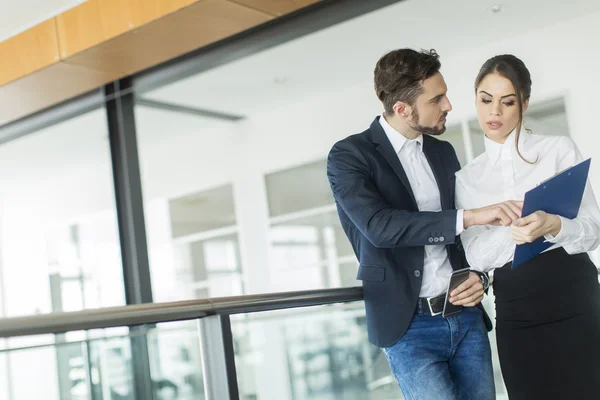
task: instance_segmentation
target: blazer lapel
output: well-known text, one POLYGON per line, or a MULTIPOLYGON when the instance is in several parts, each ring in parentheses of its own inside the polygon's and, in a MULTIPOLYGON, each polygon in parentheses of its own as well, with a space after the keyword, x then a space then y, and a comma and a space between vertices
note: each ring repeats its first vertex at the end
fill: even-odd
POLYGON ((450 186, 448 181, 444 178, 446 175, 441 157, 439 153, 435 151, 434 143, 431 140, 427 135, 423 135, 423 151, 430 165, 437 183, 440 195, 442 210, 451 209, 450 186))
POLYGON ((372 135, 372 140, 377 145, 377 149, 386 160, 395 172, 407 190, 416 209, 418 206, 413 191, 405 171, 399 159, 379 122, 379 117, 376 117, 370 128, 372 135))

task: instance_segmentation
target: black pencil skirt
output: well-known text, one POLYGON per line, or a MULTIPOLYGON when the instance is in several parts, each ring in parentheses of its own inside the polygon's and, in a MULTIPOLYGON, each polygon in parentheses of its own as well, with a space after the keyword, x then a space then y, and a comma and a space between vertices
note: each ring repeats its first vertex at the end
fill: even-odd
POLYGON ((511 400, 559 399, 600 400, 600 290, 597 269, 586 253, 571 255, 561 248, 544 253, 513 269, 510 263, 495 271, 493 287, 496 298, 496 335, 502 374, 511 400))

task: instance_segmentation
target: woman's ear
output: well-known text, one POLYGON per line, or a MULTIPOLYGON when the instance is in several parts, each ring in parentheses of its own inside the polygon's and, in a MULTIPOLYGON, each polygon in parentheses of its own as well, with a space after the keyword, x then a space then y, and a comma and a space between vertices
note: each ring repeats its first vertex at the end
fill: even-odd
POLYGON ((523 113, 527 110, 529 103, 529 99, 528 99, 524 101, 523 104, 523 113))

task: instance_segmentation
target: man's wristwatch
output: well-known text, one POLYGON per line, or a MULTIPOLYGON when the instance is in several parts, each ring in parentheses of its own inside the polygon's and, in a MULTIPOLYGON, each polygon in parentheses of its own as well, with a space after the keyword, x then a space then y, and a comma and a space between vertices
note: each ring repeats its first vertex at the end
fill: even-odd
POLYGON ((482 272, 478 271, 473 271, 476 272, 478 275, 480 280, 482 285, 483 285, 484 290, 486 290, 489 288, 490 284, 489 278, 488 275, 482 272))

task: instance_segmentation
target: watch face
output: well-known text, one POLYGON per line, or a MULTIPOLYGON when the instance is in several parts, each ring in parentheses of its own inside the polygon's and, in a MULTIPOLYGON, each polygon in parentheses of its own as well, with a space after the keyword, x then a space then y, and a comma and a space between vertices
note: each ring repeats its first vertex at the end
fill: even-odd
POLYGON ((484 288, 485 290, 486 288, 487 279, 483 276, 485 275, 480 275, 480 279, 482 284, 484 288))

